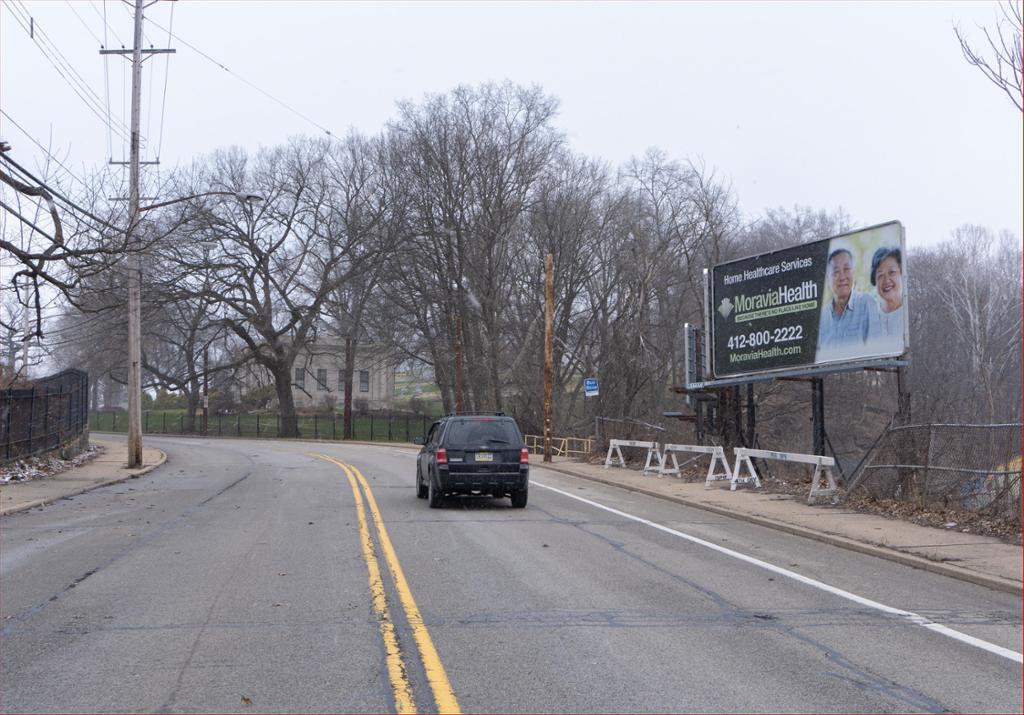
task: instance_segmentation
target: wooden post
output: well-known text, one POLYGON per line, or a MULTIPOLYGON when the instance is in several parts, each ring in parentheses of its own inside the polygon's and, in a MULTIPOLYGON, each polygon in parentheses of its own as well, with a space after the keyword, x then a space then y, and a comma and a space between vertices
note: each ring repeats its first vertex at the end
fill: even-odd
POLYGON ((549 253, 545 259, 545 334, 544 357, 544 449, 543 462, 548 463, 552 462, 552 410, 553 364, 553 255, 549 253))
POLYGON ((462 367, 462 326, 461 315, 457 313, 455 327, 455 338, 454 353, 455 367, 454 392, 455 412, 459 413, 463 412, 462 367))

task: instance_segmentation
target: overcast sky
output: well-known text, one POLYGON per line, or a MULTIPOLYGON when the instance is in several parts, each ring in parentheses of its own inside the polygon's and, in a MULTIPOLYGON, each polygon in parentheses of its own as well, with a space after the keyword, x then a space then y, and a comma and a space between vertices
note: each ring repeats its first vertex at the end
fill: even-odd
MULTIPOLYGON (((162 172, 218 147, 237 144, 252 150, 303 133, 379 132, 395 114, 395 102, 492 80, 539 85, 561 100, 557 124, 575 150, 617 166, 655 146, 675 159, 701 161, 730 183, 748 220, 773 207, 845 208, 858 227, 901 219, 910 246, 937 243, 964 222, 1022 235, 1022 113, 963 58, 953 28, 956 23, 981 44, 979 25, 993 26, 998 6, 988 2, 840 3, 782 2, 482 2, 160 2, 147 11, 146 43, 178 50, 146 61, 142 126, 151 160, 160 148, 162 172)), ((52 144, 74 173, 83 175, 108 162, 108 131, 14 18, 30 15, 51 58, 55 45, 97 97, 101 116, 106 114, 107 94, 114 123, 128 124, 127 61, 98 55, 99 44, 131 45, 131 9, 117 0, 0 1, 0 108, 38 140, 52 144)), ((13 145, 16 160, 38 167, 44 155, 8 118, 0 115, 0 138, 13 145)), ((117 161, 126 154, 125 143, 113 135, 109 148, 117 161)))

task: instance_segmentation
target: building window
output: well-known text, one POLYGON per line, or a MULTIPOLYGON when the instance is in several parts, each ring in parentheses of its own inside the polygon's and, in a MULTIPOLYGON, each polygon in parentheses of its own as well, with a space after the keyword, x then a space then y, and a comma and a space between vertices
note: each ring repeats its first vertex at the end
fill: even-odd
POLYGON ((296 386, 300 388, 304 388, 305 384, 305 369, 301 367, 296 367, 298 368, 294 368, 294 382, 296 386))
POLYGON ((338 369, 338 377, 337 388, 338 392, 343 394, 345 391, 345 373, 344 369, 338 369))
POLYGON ((370 388, 370 374, 369 370, 360 370, 359 375, 359 388, 360 392, 369 392, 370 388))
POLYGON ((324 392, 322 391, 327 391, 327 370, 324 368, 319 368, 317 371, 317 391, 324 392))

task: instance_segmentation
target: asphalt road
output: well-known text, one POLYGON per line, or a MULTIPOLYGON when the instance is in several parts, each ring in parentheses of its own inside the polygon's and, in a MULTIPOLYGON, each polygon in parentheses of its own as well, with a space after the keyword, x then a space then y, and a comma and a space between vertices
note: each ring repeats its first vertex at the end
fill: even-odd
POLYGON ((443 510, 432 510, 414 493, 414 451, 389 448, 302 443, 146 438, 169 453, 168 463, 150 474, 0 520, 0 709, 4 712, 426 712, 458 708, 466 712, 1022 712, 1021 602, 1009 595, 675 504, 533 468, 529 507, 516 511, 507 500, 451 500, 443 510))

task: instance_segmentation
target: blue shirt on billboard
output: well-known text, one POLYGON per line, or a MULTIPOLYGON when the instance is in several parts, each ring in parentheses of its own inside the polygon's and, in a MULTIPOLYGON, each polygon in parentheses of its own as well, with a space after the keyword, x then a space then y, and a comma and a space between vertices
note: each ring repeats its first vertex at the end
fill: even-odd
POLYGON ((818 350, 832 352, 844 346, 862 345, 867 337, 871 312, 874 308, 872 299, 865 294, 854 291, 842 313, 837 315, 834 310, 834 304, 831 300, 822 311, 819 325, 818 342, 818 350))

